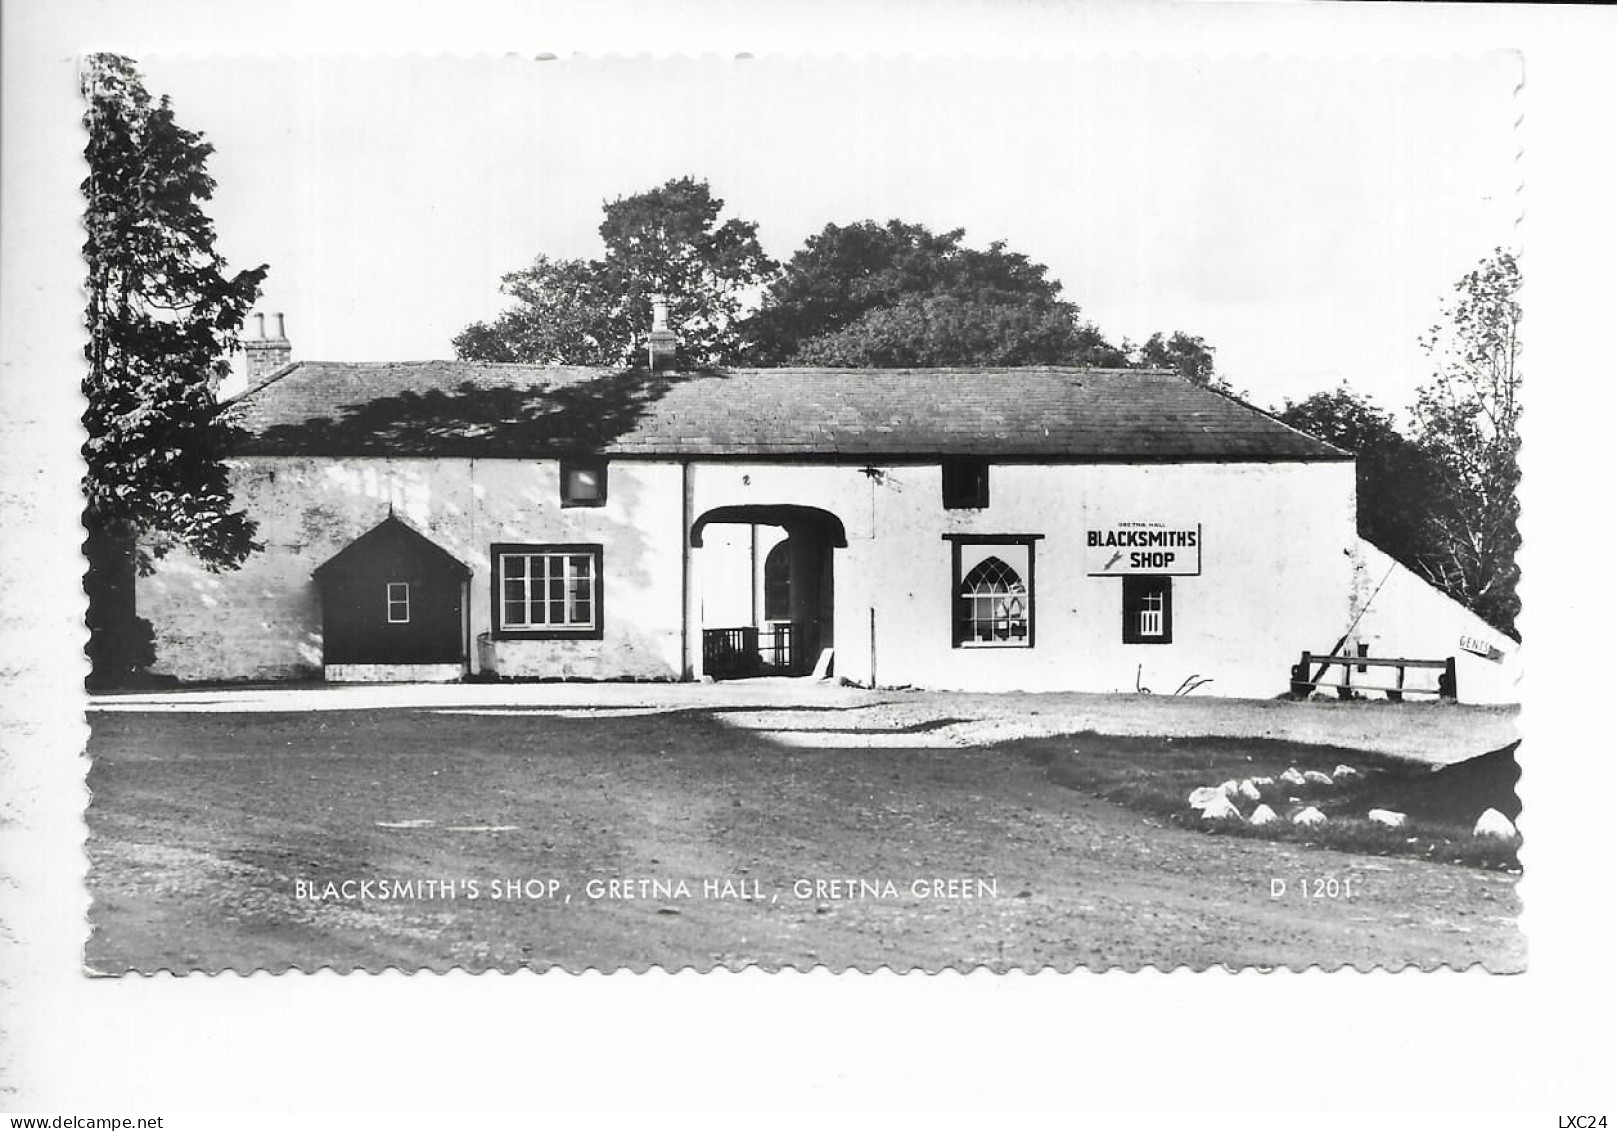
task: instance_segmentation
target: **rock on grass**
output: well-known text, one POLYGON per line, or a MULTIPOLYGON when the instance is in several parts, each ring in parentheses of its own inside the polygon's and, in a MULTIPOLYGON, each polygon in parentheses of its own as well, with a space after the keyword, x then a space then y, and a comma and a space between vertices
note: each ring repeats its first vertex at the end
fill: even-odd
POLYGON ((1324 813, 1314 806, 1308 806, 1301 810, 1292 817, 1292 823, 1302 827, 1316 827, 1325 823, 1327 819, 1324 813))
POLYGON ((1501 840, 1510 840, 1516 836, 1517 830, 1512 821, 1497 809, 1488 808, 1478 819, 1473 829, 1473 837, 1489 837, 1501 840))

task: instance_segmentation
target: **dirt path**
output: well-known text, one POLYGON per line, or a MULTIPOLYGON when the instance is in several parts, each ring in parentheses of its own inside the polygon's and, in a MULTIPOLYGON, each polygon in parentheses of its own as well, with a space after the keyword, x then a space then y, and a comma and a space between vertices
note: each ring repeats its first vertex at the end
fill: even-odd
POLYGON ((530 684, 272 685, 97 696, 91 700, 94 713, 276 713, 418 708, 493 715, 537 711, 587 717, 692 711, 720 712, 740 724, 771 731, 774 712, 800 734, 815 730, 807 710, 833 712, 844 743, 854 746, 983 745, 1015 738, 1092 731, 1122 735, 1224 735, 1273 738, 1364 749, 1443 764, 1499 748, 1516 739, 1517 708, 1410 702, 1217 698, 1212 696, 1112 695, 1077 693, 961 693, 861 688, 810 679, 767 678, 716 683, 536 683, 530 684), (919 744, 895 733, 907 729, 927 731, 919 744))
POLYGON ((1200 966, 1471 965, 1518 970, 1526 959, 1511 877, 1423 861, 1363 857, 1172 829, 1055 784, 1037 764, 1011 750, 923 741, 881 749, 833 739, 867 732, 859 714, 813 709, 569 717, 406 710, 243 715, 92 715, 91 888, 96 899, 87 962, 96 970, 433 967, 810 966, 849 968, 1200 966), (319 891, 362 880, 416 883, 410 898, 319 891), (428 879, 450 892, 422 897, 428 879))

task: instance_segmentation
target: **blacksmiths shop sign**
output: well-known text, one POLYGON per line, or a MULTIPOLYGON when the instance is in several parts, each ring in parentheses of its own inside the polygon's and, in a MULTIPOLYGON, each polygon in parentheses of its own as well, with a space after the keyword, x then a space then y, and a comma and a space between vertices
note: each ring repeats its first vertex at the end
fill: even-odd
POLYGON ((1200 575, 1202 535, 1200 523, 1193 527, 1144 522, 1121 522, 1086 530, 1084 553, 1086 572, 1091 576, 1146 574, 1157 575, 1200 575))

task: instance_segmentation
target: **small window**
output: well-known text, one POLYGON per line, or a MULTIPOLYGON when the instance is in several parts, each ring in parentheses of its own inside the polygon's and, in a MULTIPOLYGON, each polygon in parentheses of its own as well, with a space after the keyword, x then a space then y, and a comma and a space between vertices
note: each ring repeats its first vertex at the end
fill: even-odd
POLYGON ((600 638, 602 634, 602 547, 580 544, 547 546, 496 545, 493 549, 495 571, 493 599, 493 621, 495 636, 551 638, 568 637, 600 638))
POLYGON ((1172 642, 1172 578, 1167 576, 1132 575, 1123 577, 1123 642, 1138 644, 1166 644, 1172 642))
POLYGON ((607 497, 607 465, 605 461, 576 461, 564 460, 561 464, 561 501, 563 506, 571 507, 600 506, 605 504, 607 497))
POLYGON ((405 582, 388 582, 386 589, 387 622, 391 624, 406 624, 410 622, 410 607, 409 584, 405 582))
POLYGON ((1040 535, 1008 535, 1002 536, 944 535, 953 545, 953 645, 958 648, 1006 647, 1030 648, 1034 646, 1034 545, 1040 535))
POLYGON ((989 504, 989 463, 984 459, 952 459, 944 461, 942 468, 942 484, 943 504, 946 509, 975 509, 986 508, 989 504))

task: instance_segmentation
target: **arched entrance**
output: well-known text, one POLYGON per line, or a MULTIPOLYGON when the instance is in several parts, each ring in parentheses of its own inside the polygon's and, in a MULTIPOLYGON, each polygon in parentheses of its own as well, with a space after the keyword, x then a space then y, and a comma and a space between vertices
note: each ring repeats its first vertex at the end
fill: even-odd
POLYGON ((817 508, 792 504, 721 506, 703 513, 691 526, 690 545, 704 552, 700 609, 703 673, 718 679, 763 675, 805 675, 830 666, 834 647, 834 549, 848 545, 844 525, 834 514, 817 508))

